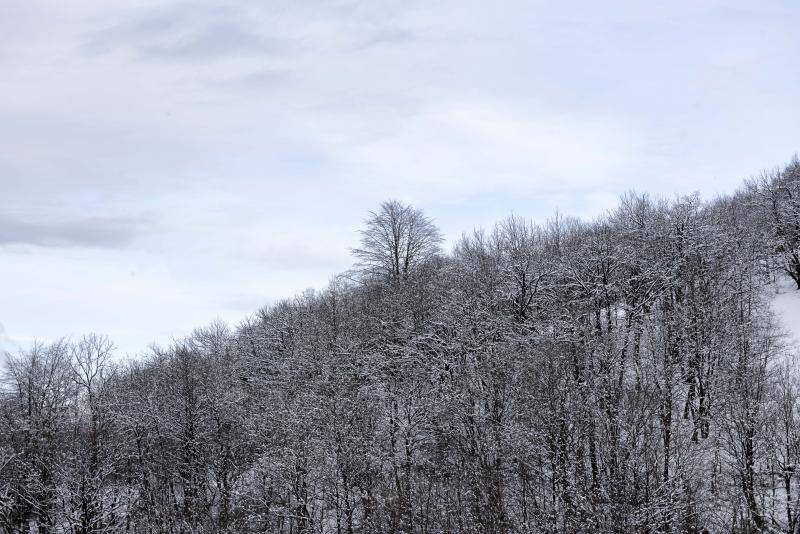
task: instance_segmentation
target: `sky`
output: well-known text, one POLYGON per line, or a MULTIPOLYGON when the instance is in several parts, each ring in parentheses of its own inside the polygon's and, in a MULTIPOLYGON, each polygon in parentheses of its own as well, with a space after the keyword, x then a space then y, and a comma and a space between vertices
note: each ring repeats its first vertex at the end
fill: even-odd
POLYGON ((687 1, 653 2, 406 0, 172 1, 0 0, 0 349, 14 351, 31 343, 94 332, 110 335, 123 355, 134 356, 218 319, 234 325, 263 306, 310 288, 321 288, 353 262, 349 252, 368 213, 389 197, 412 203, 435 219, 450 243, 474 227, 488 227, 511 212, 543 222, 556 211, 588 219, 614 207, 619 194, 632 189, 669 196, 697 192, 707 198, 734 190, 744 178, 789 161, 800 149, 798 2, 687 1))

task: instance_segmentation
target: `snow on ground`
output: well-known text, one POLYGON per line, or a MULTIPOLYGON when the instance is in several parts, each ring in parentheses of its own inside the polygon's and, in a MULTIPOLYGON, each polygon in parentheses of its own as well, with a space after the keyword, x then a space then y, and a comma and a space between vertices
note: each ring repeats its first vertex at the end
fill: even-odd
POLYGON ((770 301, 770 305, 773 311, 776 315, 782 328, 788 332, 790 336, 790 343, 794 346, 796 350, 800 351, 800 290, 796 289, 796 284, 787 276, 783 276, 769 290, 771 294, 770 301))

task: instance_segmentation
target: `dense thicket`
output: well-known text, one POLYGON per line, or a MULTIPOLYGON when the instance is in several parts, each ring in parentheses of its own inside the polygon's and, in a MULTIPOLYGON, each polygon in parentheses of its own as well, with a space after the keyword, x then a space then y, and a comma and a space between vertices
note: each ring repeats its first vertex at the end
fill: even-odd
POLYGON ((540 227, 520 217, 509 217, 489 232, 466 234, 447 255, 440 252, 440 232, 421 212, 397 202, 386 203, 366 221, 355 271, 335 278, 326 290, 302 294, 264 309, 234 330, 218 323, 138 360, 115 365, 110 341, 99 336, 36 346, 8 359, 0 411, 0 522, 6 532, 261 532, 294 533, 717 532, 800 531, 800 458, 799 375, 765 300, 765 286, 788 274, 800 285, 800 164, 795 163, 751 181, 733 196, 702 203, 695 195, 668 202, 629 193, 612 213, 591 222, 556 217, 540 227))

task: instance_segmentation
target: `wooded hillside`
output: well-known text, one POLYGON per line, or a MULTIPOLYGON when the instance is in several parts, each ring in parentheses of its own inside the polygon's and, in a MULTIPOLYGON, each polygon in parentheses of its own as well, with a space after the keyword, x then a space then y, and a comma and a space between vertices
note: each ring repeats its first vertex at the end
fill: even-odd
POLYGON ((219 323, 128 363, 114 361, 112 341, 98 335, 35 346, 7 359, 0 408, 0 522, 5 532, 264 532, 287 533, 736 532, 800 532, 800 378, 794 355, 767 303, 768 286, 787 276, 800 289, 800 162, 747 182, 736 194, 706 202, 694 195, 669 201, 628 193, 608 215, 587 222, 560 216, 538 224, 514 215, 492 229, 465 234, 446 254, 435 222, 413 207, 391 200, 369 215, 354 251, 355 266, 321 291, 306 292, 263 309, 235 329, 219 323))

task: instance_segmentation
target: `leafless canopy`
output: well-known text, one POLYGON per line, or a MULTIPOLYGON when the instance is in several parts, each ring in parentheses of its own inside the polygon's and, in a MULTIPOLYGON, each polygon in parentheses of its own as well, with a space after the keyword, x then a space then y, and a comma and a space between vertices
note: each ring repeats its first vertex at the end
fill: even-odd
POLYGON ((406 279, 420 266, 440 252, 440 245, 443 239, 441 233, 430 218, 426 217, 421 210, 396 200, 392 200, 382 203, 379 211, 371 212, 365 227, 361 232, 361 247, 351 251, 358 259, 358 267, 368 273, 387 276, 391 279, 397 281, 406 279))

